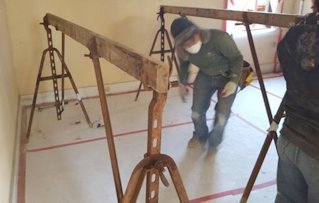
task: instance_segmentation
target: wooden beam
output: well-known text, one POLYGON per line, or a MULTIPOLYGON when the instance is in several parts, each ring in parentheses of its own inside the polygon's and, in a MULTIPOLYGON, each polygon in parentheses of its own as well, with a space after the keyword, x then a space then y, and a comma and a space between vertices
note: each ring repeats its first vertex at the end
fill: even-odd
POLYGON ((160 93, 164 93, 168 91, 169 77, 169 66, 160 61, 153 59, 148 56, 142 55, 131 49, 94 32, 64 19, 48 13, 44 18, 44 25, 50 26, 48 25, 54 26, 58 30, 62 32, 83 45, 89 49, 91 53, 103 58, 121 69, 142 82, 145 87, 150 87, 154 90, 160 93))
POLYGON ((218 9, 196 8, 187 7, 165 6, 161 6, 162 11, 165 13, 178 14, 180 15, 193 16, 209 18, 225 20, 233 20, 238 21, 245 22, 243 15, 247 15, 248 23, 252 23, 263 24, 271 26, 286 27, 290 27, 295 24, 301 21, 305 17, 300 15, 277 14, 273 13, 237 11, 231 10, 218 9))

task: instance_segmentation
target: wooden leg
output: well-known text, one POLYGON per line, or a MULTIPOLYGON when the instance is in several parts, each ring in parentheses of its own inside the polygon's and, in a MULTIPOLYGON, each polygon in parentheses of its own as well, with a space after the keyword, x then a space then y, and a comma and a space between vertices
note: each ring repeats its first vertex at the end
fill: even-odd
POLYGON ((171 176, 177 193, 180 200, 180 202, 185 203, 189 202, 188 197, 179 172, 177 167, 173 159, 170 157, 166 155, 165 154, 166 165, 169 170, 171 176))
POLYGON ((104 85, 101 68, 100 63, 98 56, 91 54, 91 57, 94 67, 96 78, 98 88, 101 107, 103 118, 105 131, 107 139, 107 143, 109 151, 109 154, 111 162, 114 181, 115 183, 115 187, 117 194, 118 202, 122 202, 123 195, 122 188, 121 180, 119 171, 119 167, 115 148, 114 139, 111 123, 110 119, 110 115, 108 110, 108 106, 105 92, 104 85))
MULTIPOLYGON (((185 203, 189 202, 188 197, 181 178, 176 165, 173 159, 167 155, 161 154, 152 155, 147 157, 140 161, 133 171, 124 195, 122 203, 135 203, 141 188, 146 173, 144 172, 152 170, 157 172, 155 173, 162 173, 164 167, 167 167, 169 171, 174 185, 179 198, 180 202, 185 203), (160 168, 157 166, 161 166, 160 168)), ((146 202, 150 202, 157 201, 157 197, 155 200, 150 199, 146 199, 146 202)))
MULTIPOLYGON (((251 190, 252 191, 254 184, 259 172, 267 153, 271 144, 272 140, 277 141, 277 135, 276 131, 271 131, 268 133, 263 145, 256 162, 249 179, 242 196, 240 203, 246 203, 250 194, 251 190)), ((284 97, 279 107, 275 116, 274 117, 274 122, 278 124, 283 116, 284 112, 284 103, 285 97, 284 97)))
POLYGON ((136 102, 138 98, 142 87, 142 82, 140 82, 140 84, 135 98, 135 100, 136 102))
POLYGON ((26 135, 27 140, 29 139, 31 131, 33 119, 35 107, 38 93, 38 91, 41 79, 42 72, 46 55, 46 54, 49 50, 50 49, 45 49, 43 52, 41 59, 40 65, 37 78, 36 85, 34 93, 32 105, 29 120, 28 127, 26 135))

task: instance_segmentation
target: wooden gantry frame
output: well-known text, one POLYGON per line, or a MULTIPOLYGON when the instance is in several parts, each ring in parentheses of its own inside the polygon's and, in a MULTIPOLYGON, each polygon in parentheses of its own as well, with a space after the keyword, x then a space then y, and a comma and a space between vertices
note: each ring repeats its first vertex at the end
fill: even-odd
POLYGON ((145 201, 152 203, 158 202, 159 180, 161 180, 166 187, 168 183, 163 173, 166 167, 169 171, 180 201, 184 203, 188 202, 188 198, 181 178, 176 165, 172 158, 166 155, 160 153, 161 145, 162 117, 163 109, 166 101, 169 81, 169 66, 161 62, 142 55, 127 47, 89 30, 52 14, 46 14, 43 20, 43 24, 47 30, 49 26, 55 27, 59 31, 80 43, 89 49, 89 56, 93 63, 97 84, 102 112, 111 164, 117 197, 119 203, 127 203, 136 202, 140 190, 146 175, 146 194, 145 201), (144 158, 138 163, 133 171, 124 195, 123 193, 113 134, 103 80, 100 62, 100 58, 103 58, 142 82, 145 88, 153 91, 153 97, 150 103, 148 113, 148 127, 147 152, 144 158))
MULTIPOLYGON (((287 28, 297 24, 303 20, 305 16, 297 15, 280 14, 257 12, 252 12, 217 9, 195 8, 186 7, 166 6, 162 6, 163 12, 165 13, 176 14, 186 16, 191 16, 208 18, 224 20, 235 20, 241 22, 245 25, 247 33, 248 40, 254 64, 256 73, 260 87, 269 122, 271 126, 274 125, 278 125, 284 113, 284 97, 274 117, 272 115, 263 79, 254 43, 252 34, 250 28, 250 24, 254 23, 287 28)), ((261 150, 254 167, 240 201, 242 203, 248 202, 247 201, 254 184, 268 150, 272 141, 272 140, 277 141, 277 135, 276 130, 274 127, 267 135, 261 150)))
MULTIPOLYGON (((159 179, 165 186, 169 186, 167 180, 162 173, 166 167, 169 171, 174 185, 180 201, 184 203, 189 202, 189 200, 176 165, 173 159, 167 155, 161 154, 162 111, 166 103, 169 80, 169 66, 161 62, 140 54, 127 47, 78 25, 56 16, 48 13, 43 20, 43 24, 46 29, 50 26, 55 27, 57 31, 61 31, 64 38, 64 34, 75 40, 89 49, 89 56, 93 63, 97 84, 108 146, 117 197, 119 203, 135 203, 146 175, 146 193, 145 202, 150 203, 157 203, 159 199, 159 179), (143 86, 153 91, 153 97, 149 105, 148 120, 148 126, 147 151, 144 158, 137 164, 133 171, 125 192, 123 193, 113 134, 104 86, 100 62, 100 58, 103 58, 142 82, 143 86)), ((250 12, 233 11, 220 9, 210 9, 167 6, 161 6, 160 10, 164 13, 211 18, 225 20, 235 20, 243 22, 246 26, 248 38, 254 62, 256 72, 270 123, 274 122, 279 123, 281 117, 283 113, 283 104, 279 109, 274 119, 272 116, 268 100, 259 65, 258 59, 249 25, 255 23, 283 27, 288 27, 302 20, 303 16, 250 12)), ((275 131, 271 131, 267 136, 264 144, 242 197, 241 202, 246 202, 254 183, 271 142, 277 136, 275 131)))

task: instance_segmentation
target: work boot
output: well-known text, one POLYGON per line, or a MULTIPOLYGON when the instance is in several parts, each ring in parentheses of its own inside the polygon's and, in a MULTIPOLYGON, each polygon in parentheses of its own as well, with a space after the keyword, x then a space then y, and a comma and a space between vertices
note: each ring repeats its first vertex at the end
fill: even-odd
POLYGON ((193 148, 204 147, 206 140, 207 142, 208 136, 196 136, 195 132, 193 132, 193 137, 189 140, 188 144, 188 148, 193 148))
POLYGON ((198 138, 194 137, 192 137, 188 142, 188 143, 187 147, 190 148, 197 148, 202 147, 202 144, 198 138))
POLYGON ((208 142, 209 144, 209 148, 212 148, 216 147, 222 143, 223 139, 223 131, 216 130, 212 130, 209 134, 209 138, 208 142))
POLYGON ((209 141, 209 146, 210 148, 215 147, 216 147, 221 144, 223 140, 223 136, 221 135, 212 135, 214 136, 210 136, 209 141))

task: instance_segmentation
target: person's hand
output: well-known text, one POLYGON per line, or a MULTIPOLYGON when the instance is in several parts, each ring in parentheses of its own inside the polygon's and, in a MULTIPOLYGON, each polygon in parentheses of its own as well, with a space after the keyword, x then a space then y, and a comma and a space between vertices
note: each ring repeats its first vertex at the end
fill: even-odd
POLYGON ((227 97, 232 94, 235 93, 235 92, 237 88, 237 84, 234 82, 231 81, 227 83, 226 84, 225 86, 220 94, 223 97, 227 97))
POLYGON ((183 102, 186 102, 186 97, 188 94, 188 90, 186 86, 187 85, 185 85, 181 83, 179 83, 179 91, 181 98, 183 102))

